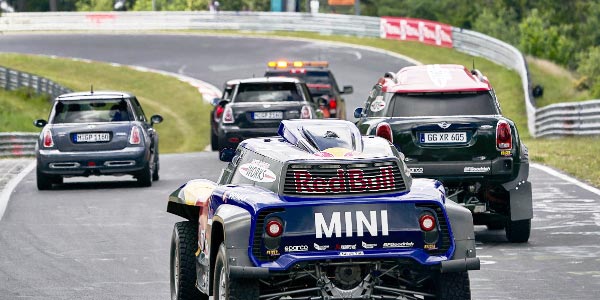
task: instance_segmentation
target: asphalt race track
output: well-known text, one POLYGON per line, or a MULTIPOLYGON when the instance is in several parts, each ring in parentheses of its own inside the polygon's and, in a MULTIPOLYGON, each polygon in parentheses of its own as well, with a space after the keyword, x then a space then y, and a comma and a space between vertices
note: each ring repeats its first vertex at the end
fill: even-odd
MULTIPOLYGON (((169 250, 172 225, 180 219, 165 212, 168 194, 188 180, 195 178, 216 179, 223 164, 213 152, 161 155, 161 179, 150 188, 137 188, 130 177, 115 177, 68 179, 59 189, 41 192, 35 188, 35 174, 31 173, 17 186, 0 223, 0 299, 169 299, 169 250)), ((373 83, 386 71, 394 71, 408 64, 396 58, 369 51, 300 41, 223 37, 171 35, 26 35, 0 35, 0 51, 64 56, 141 66, 182 74, 206 81, 220 87, 226 79, 263 75, 266 61, 278 58, 329 60, 340 85, 354 85, 355 94, 347 96, 347 115, 351 116, 354 108, 362 103, 373 83)), ((534 191, 534 218, 531 240, 526 244, 510 244, 505 241, 503 231, 488 231, 483 227, 477 227, 478 255, 482 261, 482 270, 470 272, 473 299, 600 299, 600 190, 586 189, 533 166, 530 176, 534 191)))

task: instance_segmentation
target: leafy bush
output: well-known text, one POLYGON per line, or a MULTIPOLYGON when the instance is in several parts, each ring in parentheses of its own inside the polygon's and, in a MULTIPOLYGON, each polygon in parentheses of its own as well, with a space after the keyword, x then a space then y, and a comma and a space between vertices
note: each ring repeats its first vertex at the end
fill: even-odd
POLYGON ((568 36, 573 26, 567 24, 555 25, 550 25, 547 16, 542 16, 537 9, 533 9, 527 18, 520 23, 519 28, 521 33, 519 45, 522 51, 526 53, 537 57, 549 59, 563 65, 569 65, 573 60, 574 51, 575 47, 575 43, 573 39, 568 36))
POLYGON ((577 71, 588 78, 587 85, 590 87, 591 93, 594 97, 600 97, 600 46, 590 47, 587 51, 578 55, 578 62, 579 66, 577 71))

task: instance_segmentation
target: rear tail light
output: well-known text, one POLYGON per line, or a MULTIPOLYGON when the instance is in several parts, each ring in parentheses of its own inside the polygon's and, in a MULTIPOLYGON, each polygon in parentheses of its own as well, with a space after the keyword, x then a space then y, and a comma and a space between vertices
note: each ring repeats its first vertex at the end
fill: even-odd
POLYGON ((309 107, 305 105, 305 106, 302 107, 301 112, 301 119, 311 119, 312 117, 312 115, 309 107))
POLYGON ((215 119, 217 119, 221 118, 222 114, 223 114, 224 110, 223 106, 220 106, 219 104, 215 110, 215 116, 214 114, 215 119))
POLYGON ((131 129, 129 140, 129 143, 135 145, 140 144, 141 142, 140 130, 137 126, 133 126, 131 129))
POLYGON ((382 122, 377 125, 376 132, 376 136, 382 137, 383 138, 387 140, 391 143, 393 143, 393 136, 391 127, 388 123, 384 122, 382 122))
POLYGON ((428 232, 433 230, 436 226, 436 222, 434 217, 428 214, 424 214, 426 215, 421 216, 419 220, 420 228, 424 231, 428 232))
POLYGON ((507 121, 503 120, 501 120, 497 123, 496 132, 496 144, 498 149, 512 149, 512 137, 511 130, 510 126, 507 121))
POLYGON ((223 123, 228 124, 234 123, 234 117, 232 108, 230 106, 226 106, 224 109, 223 116, 223 120, 222 118, 223 123))
POLYGON ((55 146, 54 145, 54 144, 51 131, 49 129, 45 129, 43 135, 43 146, 47 148, 55 146))
POLYGON ((277 220, 272 220, 268 222, 267 223, 266 228, 266 232, 268 236, 273 237, 280 237, 283 232, 283 226, 281 222, 277 220))

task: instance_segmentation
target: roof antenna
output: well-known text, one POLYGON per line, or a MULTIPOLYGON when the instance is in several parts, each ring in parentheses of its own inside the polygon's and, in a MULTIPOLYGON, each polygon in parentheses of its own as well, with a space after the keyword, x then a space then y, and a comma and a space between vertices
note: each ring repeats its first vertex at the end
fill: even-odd
POLYGON ((475 66, 475 60, 476 59, 472 58, 472 67, 473 65, 472 69, 475 70, 476 69, 475 66))
POLYGON ((90 89, 90 93, 93 94, 94 92, 93 88, 93 84, 92 84, 90 89))

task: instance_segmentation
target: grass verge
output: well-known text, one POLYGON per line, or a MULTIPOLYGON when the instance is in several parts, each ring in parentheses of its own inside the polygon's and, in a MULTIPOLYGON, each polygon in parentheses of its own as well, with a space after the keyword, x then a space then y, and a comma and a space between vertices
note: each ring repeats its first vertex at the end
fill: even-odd
MULTIPOLYGON (((27 72, 44 76, 62 85, 77 91, 90 89, 92 83, 95 90, 113 90, 130 92, 136 95, 141 103, 148 117, 154 114, 162 114, 165 120, 162 124, 155 125, 160 135, 160 153, 202 151, 208 143, 208 132, 209 128, 208 117, 210 106, 204 102, 197 89, 172 77, 148 72, 143 72, 104 63, 75 61, 68 59, 55 59, 46 57, 15 54, 0 54, 0 65, 27 72)), ((33 119, 47 119, 50 105, 44 109, 35 109, 22 114, 23 110, 14 110, 20 115, 0 124, 0 131, 11 131, 17 128, 21 131, 39 131, 32 124, 33 119)), ((23 104, 19 104, 20 99, 15 99, 12 106, 23 108, 23 104)))
POLYGON ((0 89, 0 107, 2 108, 0 111, 0 132, 30 132, 36 129, 33 125, 33 120, 47 117, 51 105, 47 96, 41 96, 33 94, 24 89, 16 91, 7 91, 3 89, 0 89))

